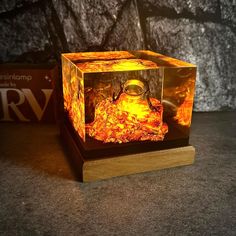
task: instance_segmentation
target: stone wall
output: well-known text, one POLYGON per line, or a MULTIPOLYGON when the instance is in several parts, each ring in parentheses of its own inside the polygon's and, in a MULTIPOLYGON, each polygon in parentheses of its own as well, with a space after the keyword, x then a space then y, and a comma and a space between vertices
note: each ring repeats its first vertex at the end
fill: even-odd
POLYGON ((0 62, 44 62, 59 59, 61 52, 78 51, 95 51, 129 49, 148 49, 191 62, 198 66, 198 74, 194 110, 199 111, 232 110, 236 108, 236 19, 236 0, 189 0, 185 1, 177 0, 10 0, 1 0, 0 9, 0 26, 1 30, 0 45, 1 52, 0 57, 0 62))

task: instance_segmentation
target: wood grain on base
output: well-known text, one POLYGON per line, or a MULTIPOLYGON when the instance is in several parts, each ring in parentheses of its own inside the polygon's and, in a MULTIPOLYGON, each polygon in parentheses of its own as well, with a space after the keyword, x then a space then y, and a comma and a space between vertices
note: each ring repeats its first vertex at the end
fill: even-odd
POLYGON ((155 151, 115 157, 95 160, 85 161, 83 165, 83 181, 86 182, 93 181, 101 179, 105 179, 113 177, 138 173, 156 170, 174 167, 188 165, 192 164, 194 162, 195 152, 195 148, 192 146, 187 146, 185 147, 176 148, 165 150, 155 151))

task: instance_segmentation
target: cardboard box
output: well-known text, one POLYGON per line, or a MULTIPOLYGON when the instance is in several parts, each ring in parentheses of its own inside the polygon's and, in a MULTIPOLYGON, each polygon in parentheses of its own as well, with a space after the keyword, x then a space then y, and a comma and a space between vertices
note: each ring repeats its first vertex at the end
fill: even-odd
POLYGON ((14 121, 31 122, 29 121, 38 122, 55 122, 56 116, 55 91, 55 87, 58 76, 58 69, 56 65, 48 65, 14 64, 1 64, 0 67, 0 121, 14 121))

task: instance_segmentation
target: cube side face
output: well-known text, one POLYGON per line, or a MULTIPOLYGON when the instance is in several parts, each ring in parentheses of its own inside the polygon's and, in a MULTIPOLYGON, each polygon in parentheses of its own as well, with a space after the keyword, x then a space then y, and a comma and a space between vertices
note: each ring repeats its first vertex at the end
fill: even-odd
POLYGON ((76 65, 69 60, 66 56, 62 55, 62 71, 63 89, 64 107, 64 111, 67 113, 70 120, 74 128, 81 138, 81 139, 85 141, 85 117, 84 94, 84 80, 83 75, 76 66, 76 65))
POLYGON ((170 124, 175 127, 177 130, 181 131, 182 137, 189 137, 189 133, 191 124, 194 97, 196 76, 196 67, 179 67, 171 68, 165 67, 164 70, 163 96, 164 118, 168 124, 170 124))
POLYGON ((62 55, 61 57, 62 65, 62 80, 63 94, 63 98, 64 110, 69 111, 69 110, 71 106, 72 99, 71 96, 72 96, 71 93, 70 78, 71 74, 71 63, 67 58, 62 55))
POLYGON ((162 97, 163 77, 163 71, 160 67, 156 69, 129 71, 122 71, 94 73, 84 73, 85 95, 85 110, 86 132, 88 136, 107 143, 111 142, 120 143, 134 141, 139 138, 144 140, 151 139, 156 139, 163 135, 162 130, 156 130, 156 133, 147 131, 150 127, 156 124, 162 125, 162 116, 163 112, 161 104, 162 97), (155 107, 161 110, 154 111, 155 107), (131 95, 128 93, 133 93, 136 95, 131 95))

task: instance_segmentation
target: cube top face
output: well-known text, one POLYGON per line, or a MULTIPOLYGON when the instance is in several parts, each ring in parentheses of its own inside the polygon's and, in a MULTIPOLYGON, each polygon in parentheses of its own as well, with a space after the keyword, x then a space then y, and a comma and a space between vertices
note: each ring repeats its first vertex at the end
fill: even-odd
POLYGON ((135 56, 127 51, 110 51, 106 52, 88 52, 70 53, 66 53, 61 55, 65 57, 69 60, 75 63, 79 61, 88 61, 99 60, 103 60, 128 59, 135 58, 135 56))
POLYGON ((163 67, 196 67, 189 63, 185 62, 150 51, 146 50, 141 50, 139 51, 135 51, 127 52, 129 51, 99 52, 90 52, 74 53, 70 53, 62 54, 62 58, 65 58, 75 64, 82 73, 110 72, 121 71, 142 70, 153 69, 163 67))
POLYGON ((150 141, 155 142, 188 139, 192 113, 194 91, 196 75, 196 66, 188 63, 153 52, 144 50, 138 51, 91 52, 62 54, 63 95, 64 99, 64 109, 73 127, 81 139, 86 143, 96 140, 102 144, 111 143, 116 143, 118 144, 131 142, 150 141))

